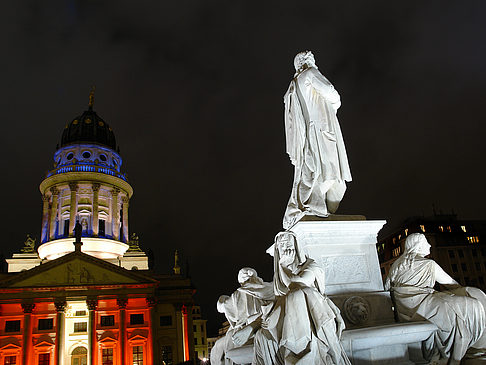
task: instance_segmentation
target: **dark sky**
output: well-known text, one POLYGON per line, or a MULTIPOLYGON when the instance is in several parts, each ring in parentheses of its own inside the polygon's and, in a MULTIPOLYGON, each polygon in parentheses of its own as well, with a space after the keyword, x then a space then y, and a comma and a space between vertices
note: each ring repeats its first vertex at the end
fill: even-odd
POLYGON ((124 159, 124 168, 135 191, 130 207, 130 230, 139 233, 143 249, 153 249, 157 271, 170 272, 173 251, 178 248, 190 264, 190 272, 212 335, 224 318, 214 310, 218 295, 231 292, 237 287, 236 272, 243 266, 255 267, 266 281, 272 278, 272 260, 264 253, 280 228, 292 181, 292 167, 285 151, 282 98, 293 74, 293 57, 298 51, 312 49, 320 70, 341 94, 342 106, 338 113, 353 176, 338 214, 362 214, 371 219, 387 219, 391 228, 410 215, 432 214, 432 203, 445 211, 455 210, 461 218, 485 218, 485 166, 486 26, 484 1, 315 1, 139 1, 24 1, 3 2, 0 11, 1 71, 2 75, 0 151, 3 157, 1 188, 2 252, 7 256, 19 251, 27 232, 39 237, 42 201, 37 187, 52 164, 52 157, 64 125, 86 109, 91 85, 97 85, 95 111, 113 127, 124 159))

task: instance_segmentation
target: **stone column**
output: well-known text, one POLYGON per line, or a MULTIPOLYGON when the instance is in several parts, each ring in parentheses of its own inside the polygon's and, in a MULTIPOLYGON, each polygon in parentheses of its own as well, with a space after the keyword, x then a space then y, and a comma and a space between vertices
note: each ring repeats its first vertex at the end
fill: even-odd
POLYGON ((119 212, 118 201, 118 195, 120 191, 121 190, 117 188, 113 188, 112 192, 111 190, 112 196, 112 235, 115 240, 119 240, 120 222, 119 212))
POLYGON ((51 240, 55 238, 56 222, 56 218, 58 215, 58 206, 59 190, 54 187, 53 186, 50 190, 52 195, 52 201, 50 213, 49 234, 49 239, 51 240))
POLYGON ((32 312, 35 307, 35 304, 31 302, 25 302, 21 304, 24 314, 24 328, 22 350, 22 365, 29 365, 31 360, 32 334, 32 329, 31 316, 32 312))
POLYGON ((160 352, 157 345, 157 330, 159 323, 157 320, 157 301, 155 297, 149 297, 145 299, 150 311, 150 316, 149 335, 150 337, 147 342, 147 354, 153 354, 153 364, 160 364, 160 352))
POLYGON ((120 364, 125 364, 126 358, 126 307, 128 301, 126 297, 118 297, 117 300, 117 304, 119 308, 120 323, 119 324, 119 333, 120 353, 120 364))
POLYGON ((46 193, 42 197, 43 202, 42 219, 41 240, 42 244, 48 240, 49 228, 49 197, 46 193))
POLYGON ((66 305, 66 301, 55 301, 55 305, 57 313, 56 328, 56 338, 55 347, 56 345, 55 361, 54 363, 58 365, 64 365, 64 328, 65 324, 64 323, 65 315, 64 313, 66 305))
POLYGON ((127 195, 122 197, 123 207, 123 242, 128 243, 129 239, 128 219, 129 197, 128 199, 127 195))
POLYGON ((76 216, 77 210, 77 195, 78 185, 75 183, 69 183, 70 191, 71 189, 70 204, 70 208, 69 229, 69 235, 72 236, 75 225, 76 216))
POLYGON ((93 204, 92 211, 92 224, 93 234, 95 237, 99 235, 99 194, 100 184, 98 183, 93 183, 92 186, 93 195, 93 199, 92 204, 93 204))
POLYGON ((89 325, 88 334, 88 364, 92 365, 96 365, 96 344, 97 340, 96 335, 96 325, 95 321, 96 317, 96 312, 98 301, 96 298, 88 298, 87 302, 87 306, 89 311, 89 320, 88 327, 89 325))

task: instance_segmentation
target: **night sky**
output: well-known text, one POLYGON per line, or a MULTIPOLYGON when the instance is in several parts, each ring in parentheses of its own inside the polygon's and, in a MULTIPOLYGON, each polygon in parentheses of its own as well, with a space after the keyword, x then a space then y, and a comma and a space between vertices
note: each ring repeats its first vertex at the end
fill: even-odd
POLYGON ((46 171, 53 168, 52 157, 64 126, 87 108, 90 87, 96 85, 95 110, 114 129, 134 195, 130 203, 130 231, 139 233, 142 249, 153 251, 157 271, 170 273, 175 248, 180 250, 198 292, 196 297, 208 321, 209 335, 213 335, 225 317, 217 313, 214 305, 220 294, 230 294, 237 286, 237 271, 244 266, 254 267, 267 282, 272 279, 272 259, 265 252, 279 229, 292 184, 293 167, 286 153, 283 119, 283 96, 294 73, 293 56, 301 50, 313 50, 319 70, 332 82, 341 95, 342 106, 338 113, 353 177, 338 214, 363 214, 369 219, 387 219, 389 230, 411 215, 432 215, 432 204, 446 212, 453 210, 462 218, 486 219, 485 172, 486 21, 486 1, 407 1, 190 1, 28 1, 3 2, 0 13, 1 75, 1 116, 0 151, 2 155, 1 251, 7 257, 19 251, 27 233, 40 237, 42 203, 38 187, 46 171))

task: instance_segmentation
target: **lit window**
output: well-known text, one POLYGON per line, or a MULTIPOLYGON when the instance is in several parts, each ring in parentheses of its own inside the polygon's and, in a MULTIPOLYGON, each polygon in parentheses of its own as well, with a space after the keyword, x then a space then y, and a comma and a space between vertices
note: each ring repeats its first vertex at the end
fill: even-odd
POLYGON ((468 236, 467 239, 469 243, 478 243, 479 241, 479 237, 477 236, 468 236))
POLYGON ((107 327, 114 326, 114 315, 109 315, 105 316, 101 316, 100 321, 100 325, 103 327, 107 327))
POLYGON ((135 325, 144 324, 144 318, 143 314, 131 314, 130 317, 130 325, 135 325))
POLYGON ((393 244, 396 244, 396 239, 395 236, 392 240, 393 244))
POLYGON ((408 229, 408 228, 404 230, 406 231, 404 231, 406 236, 408 236, 408 229))
POLYGON ((135 346, 132 348, 133 360, 133 365, 143 365, 143 346, 135 346))
POLYGON ((465 232, 466 232, 466 228, 463 224, 463 226, 461 226, 462 231, 465 232))
POLYGON ((49 365, 50 363, 50 355, 49 353, 45 353, 43 354, 39 354, 38 359, 38 365, 49 365))
POLYGON ((425 226, 424 225, 420 225, 420 228, 422 232, 425 232, 425 226))
POLYGON ((113 348, 105 348, 103 349, 102 350, 102 365, 113 365, 113 348))
POLYGON ((75 316, 84 316, 86 315, 86 311, 84 310, 80 310, 75 312, 75 316))
POLYGON ((14 356, 5 356, 4 361, 4 365, 13 365, 17 364, 16 359, 18 357, 14 356))
POLYGON ((451 226, 447 226, 446 228, 448 232, 451 232, 451 226))
POLYGON ((42 319, 39 319, 38 324, 38 330, 48 330, 53 329, 53 319, 51 318, 46 318, 42 319))
POLYGON ((398 235, 398 240, 402 239, 401 238, 401 234, 398 235))
POLYGON ((78 323, 74 323, 74 332, 87 332, 87 322, 76 322, 78 323))
POLYGON ((441 232, 444 232, 444 230, 443 226, 440 226, 438 227, 441 232))
POLYGON ((5 324, 5 332, 20 332, 20 320, 13 320, 9 321, 6 321, 5 324))
POLYGON ((392 253, 393 257, 396 257, 400 255, 401 251, 401 247, 398 247, 394 249, 392 253))

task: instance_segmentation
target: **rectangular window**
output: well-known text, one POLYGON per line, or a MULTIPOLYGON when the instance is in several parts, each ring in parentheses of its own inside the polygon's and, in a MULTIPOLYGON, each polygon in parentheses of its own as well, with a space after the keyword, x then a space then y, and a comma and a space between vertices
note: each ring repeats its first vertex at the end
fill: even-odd
POLYGON ((193 332, 196 333, 197 331, 197 326, 195 325, 193 325, 193 332))
POLYGON ((452 267, 452 271, 455 273, 459 272, 458 271, 457 265, 456 264, 452 264, 451 267, 452 267))
POLYGON ((101 219, 99 219, 99 231, 98 235, 103 237, 104 235, 105 237, 105 220, 101 219))
POLYGON ((160 316, 160 326, 172 326, 172 316, 168 315, 170 316, 160 316))
POLYGON ((4 361, 4 365, 13 365, 17 364, 16 359, 18 358, 15 356, 5 356, 4 361))
POLYGON ((205 345, 205 340, 203 336, 201 339, 202 345, 205 345))
POLYGON ((196 338, 194 338, 194 345, 198 345, 198 339, 196 338))
POLYGON ((131 314, 130 317, 130 325, 135 325, 144 324, 144 318, 143 314, 131 314))
POLYGON ((143 365, 143 346, 135 346, 132 348, 133 360, 133 365, 143 365))
POLYGON ((461 263, 461 268, 463 272, 467 272, 467 265, 465 263, 461 263))
POLYGON ((201 332, 204 332, 204 325, 201 325, 201 332))
POLYGON ((405 236, 408 236, 408 230, 409 232, 408 228, 404 230, 405 236))
POLYGON ((451 232, 451 226, 448 226, 446 227, 448 232, 451 232))
POLYGON ((113 348, 105 348, 103 349, 102 350, 102 365, 113 365, 113 348))
POLYGON ((66 238, 69 234, 69 227, 70 221, 69 219, 65 219, 64 222, 64 227, 63 234, 66 238))
POLYGON ((101 316, 100 321, 100 325, 103 327, 107 327, 114 326, 115 322, 114 319, 114 315, 109 315, 105 316, 101 316))
POLYGON ((5 332, 20 332, 20 320, 11 320, 5 322, 5 332))
POLYGON ((75 312, 75 316, 86 316, 86 311, 84 310, 80 310, 75 312))
POLYGON ((465 232, 466 232, 466 228, 463 224, 463 226, 461 226, 462 231, 465 232))
POLYGON ((50 363, 50 355, 49 353, 45 353, 43 354, 39 354, 38 359, 38 365, 49 365, 50 363))
POLYGON ((53 329, 53 319, 51 318, 46 318, 42 319, 39 319, 38 324, 38 330, 49 330, 53 329))
POLYGON ((468 236, 467 239, 469 243, 478 243, 479 241, 479 237, 477 236, 468 236))
POLYGON ((478 279, 480 284, 484 284, 484 280, 482 276, 481 275, 478 279))
POLYGON ((161 359, 164 363, 168 365, 172 365, 173 364, 173 360, 172 347, 170 346, 162 346, 161 349, 162 359, 161 359))
POLYGON ((440 226, 438 227, 440 232, 444 232, 444 230, 443 226, 440 226))
POLYGON ((420 225, 420 228, 422 232, 425 232, 425 226, 424 225, 420 225))
POLYGON ((78 323, 74 323, 74 332, 87 332, 87 322, 76 322, 78 323))
POLYGON ((462 249, 459 249, 458 252, 458 254, 460 258, 464 258, 464 254, 462 249))
POLYGON ((455 254, 453 250, 448 250, 449 257, 451 258, 455 258, 455 254))

